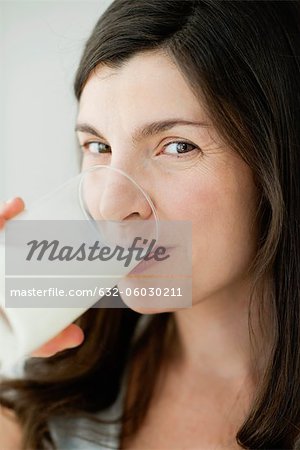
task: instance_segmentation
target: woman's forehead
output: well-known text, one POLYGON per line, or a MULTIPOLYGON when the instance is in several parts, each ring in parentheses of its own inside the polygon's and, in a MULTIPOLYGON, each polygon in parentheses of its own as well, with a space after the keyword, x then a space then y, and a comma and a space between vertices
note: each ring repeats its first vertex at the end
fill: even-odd
POLYGON ((147 114, 150 120, 155 120, 160 112, 161 119, 172 116, 177 117, 186 116, 188 120, 205 120, 204 109, 200 101, 192 91, 180 71, 167 55, 156 51, 139 53, 131 58, 118 68, 112 68, 105 65, 99 65, 90 75, 81 95, 80 104, 80 115, 93 112, 98 115, 101 109, 107 113, 111 110, 124 110, 127 116, 135 112, 141 115, 147 114))

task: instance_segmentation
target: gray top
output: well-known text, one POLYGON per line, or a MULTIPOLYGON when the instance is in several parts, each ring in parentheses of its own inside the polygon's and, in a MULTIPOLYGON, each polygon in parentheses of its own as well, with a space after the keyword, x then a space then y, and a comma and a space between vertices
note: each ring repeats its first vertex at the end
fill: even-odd
MULTIPOLYGON (((119 449, 120 445, 120 440, 121 424, 99 424, 92 422, 85 418, 62 418, 56 417, 51 419, 48 423, 51 436, 56 446, 57 450, 96 450, 119 449)), ((103 418, 104 420, 117 418, 122 412, 126 381, 124 376, 122 385, 117 399, 113 405, 106 409, 96 414, 96 417, 103 418)))
MULTIPOLYGON (((95 450, 120 449, 120 440, 121 424, 102 424, 92 423, 84 418, 75 419, 54 417, 48 423, 50 433, 56 446, 57 450, 95 450), (91 439, 99 443, 92 442, 91 439), (98 434, 100 430, 101 435, 98 434)), ((107 419, 114 419, 120 416, 123 410, 123 403, 126 390, 128 371, 128 367, 126 367, 122 378, 122 383, 118 397, 113 405, 97 414, 96 417, 107 419)), ((147 325, 151 319, 151 315, 144 315, 140 317, 134 334, 133 341, 135 341, 139 335, 147 325)))

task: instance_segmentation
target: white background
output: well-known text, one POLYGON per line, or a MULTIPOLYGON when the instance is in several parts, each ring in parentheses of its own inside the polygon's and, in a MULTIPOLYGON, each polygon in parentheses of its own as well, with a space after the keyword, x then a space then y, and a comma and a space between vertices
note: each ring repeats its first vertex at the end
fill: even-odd
POLYGON ((85 43, 96 22, 111 0, 82 1, 59 1, 53 0, 25 1, 0 1, 0 184, 0 200, 6 200, 17 195, 23 197, 27 206, 33 201, 57 187, 79 171, 79 152, 74 131, 77 108, 77 104, 73 91, 73 82, 76 69, 85 43))

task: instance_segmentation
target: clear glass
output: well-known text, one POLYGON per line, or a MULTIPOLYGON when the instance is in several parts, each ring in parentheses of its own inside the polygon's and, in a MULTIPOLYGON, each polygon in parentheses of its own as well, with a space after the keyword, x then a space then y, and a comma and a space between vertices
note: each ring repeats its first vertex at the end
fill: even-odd
MULTIPOLYGON (((131 177, 121 170, 107 166, 95 165, 69 180, 57 189, 38 201, 11 221, 6 224, 6 230, 0 233, 0 370, 16 362, 36 349, 53 337, 82 314, 95 303, 99 301, 101 289, 79 306, 55 307, 39 307, 39 302, 33 307, 9 307, 6 303, 5 283, 13 286, 19 283, 20 267, 15 277, 7 274, 7 266, 11 267, 11 263, 5 266, 5 251, 8 255, 8 246, 20 246, 22 255, 22 236, 13 243, 5 239, 14 227, 24 221, 39 224, 51 221, 70 221, 70 237, 72 233, 72 223, 83 221, 88 224, 98 241, 103 245, 128 247, 137 235, 143 240, 145 253, 147 249, 146 241, 159 240, 158 217, 153 202, 147 193, 131 177), (139 210, 144 212, 144 220, 139 214, 139 210)), ((118 278, 96 278, 99 289, 102 281, 105 289, 114 287, 117 282, 128 274, 140 263, 133 259, 127 267, 116 260, 111 261, 111 266, 106 265, 98 266, 99 270, 108 270, 110 274, 112 269, 118 269, 118 278)), ((49 295, 48 299, 43 299, 43 305, 53 303, 55 299, 49 295)), ((17 255, 14 248, 9 248, 10 254, 17 255)), ((18 258, 16 256, 15 263, 18 268, 18 258)))

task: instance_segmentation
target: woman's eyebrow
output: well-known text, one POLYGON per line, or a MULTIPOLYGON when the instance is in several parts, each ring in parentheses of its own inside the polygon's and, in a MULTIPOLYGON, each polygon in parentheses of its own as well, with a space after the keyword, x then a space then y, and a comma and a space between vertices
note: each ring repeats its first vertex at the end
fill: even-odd
MULTIPOLYGON (((135 143, 143 139, 144 138, 152 136, 160 132, 166 131, 176 126, 181 125, 199 127, 207 127, 211 126, 208 123, 191 121, 187 120, 179 119, 168 119, 170 120, 158 121, 149 123, 142 126, 135 130, 132 137, 132 141, 135 143)), ((86 132, 94 135, 101 139, 106 140, 99 130, 90 125, 86 123, 78 123, 75 128, 75 132, 86 132)))
POLYGON ((105 139, 97 129, 92 126, 85 123, 78 123, 75 128, 75 132, 84 132, 92 134, 98 137, 99 138, 106 140, 105 139))

